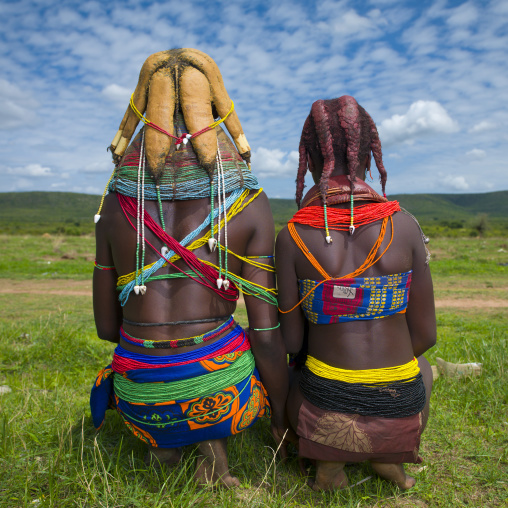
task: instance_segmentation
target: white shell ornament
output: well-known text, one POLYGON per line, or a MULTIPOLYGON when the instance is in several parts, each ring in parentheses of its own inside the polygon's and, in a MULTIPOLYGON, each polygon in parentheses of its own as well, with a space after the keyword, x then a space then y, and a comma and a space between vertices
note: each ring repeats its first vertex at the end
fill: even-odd
POLYGON ((145 295, 147 289, 145 285, 141 285, 143 286, 139 286, 139 290, 141 295, 145 295))
POLYGON ((140 287, 139 285, 135 285, 134 288, 133 288, 136 295, 139 295, 140 291, 140 287))
POLYGON ((217 244, 217 239, 213 238, 209 238, 208 240, 208 244, 210 251, 211 252, 215 251, 217 244))
POLYGON ((351 225, 349 228, 349 232, 352 236, 354 233, 356 228, 354 227, 356 226, 351 225))
POLYGON ((95 214, 94 219, 94 223, 98 223, 99 219, 100 221, 101 215, 99 214, 95 214))
POLYGON ((165 258, 167 258, 169 252, 169 248, 168 247, 164 245, 161 249, 161 255, 165 258))
POLYGON ((223 282, 223 286, 224 290, 228 290, 230 285, 230 281, 226 279, 224 279, 223 282))
POLYGON ((219 290, 221 288, 223 283, 223 279, 219 278, 218 278, 216 282, 217 282, 217 286, 219 290))
POLYGON ((331 237, 332 236, 326 236, 326 242, 329 244, 333 243, 333 241, 331 237))

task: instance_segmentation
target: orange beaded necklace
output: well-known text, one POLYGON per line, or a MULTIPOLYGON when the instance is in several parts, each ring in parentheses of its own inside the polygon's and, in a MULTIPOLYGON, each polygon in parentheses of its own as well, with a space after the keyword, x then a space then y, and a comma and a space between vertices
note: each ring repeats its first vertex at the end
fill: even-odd
MULTIPOLYGON (((342 279, 358 277, 377 262, 387 251, 393 240, 393 222, 392 215, 401 209, 398 201, 387 201, 381 197, 379 202, 354 207, 355 227, 360 227, 382 219, 381 229, 378 237, 362 265, 351 273, 338 277, 332 277, 324 270, 316 259, 311 253, 296 230, 295 223, 322 229, 325 223, 328 244, 328 229, 339 231, 351 231, 353 211, 345 208, 329 208, 325 210, 324 206, 305 206, 296 213, 288 223, 288 230, 296 244, 312 265, 324 278, 308 291, 298 303, 288 310, 278 309, 283 314, 289 313, 298 307, 321 284, 332 279, 342 279), (385 237, 388 220, 391 224, 391 237, 388 244, 381 254, 376 255, 385 237)), ((338 198, 341 193, 332 188, 328 191, 336 195, 337 202, 341 202, 338 198)), ((307 203, 314 204, 312 199, 308 199, 307 203)))

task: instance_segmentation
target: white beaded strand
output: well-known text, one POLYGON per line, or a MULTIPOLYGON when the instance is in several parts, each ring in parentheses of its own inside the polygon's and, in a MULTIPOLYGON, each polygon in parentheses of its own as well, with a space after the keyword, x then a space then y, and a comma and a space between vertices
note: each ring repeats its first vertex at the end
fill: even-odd
POLYGON ((225 206, 226 200, 226 195, 224 177, 224 172, 218 139, 217 140, 217 154, 219 163, 220 171, 220 175, 222 182, 222 194, 223 192, 222 200, 224 204, 224 223, 225 239, 224 243, 225 249, 224 253, 225 271, 225 276, 223 282, 223 286, 226 291, 228 290, 230 283, 228 279, 228 265, 227 261, 228 247, 228 242, 227 219, 227 211, 225 206))
POLYGON ((133 289, 136 295, 138 295, 140 291, 140 287, 138 282, 139 274, 139 253, 140 241, 139 243, 140 235, 140 203, 141 181, 141 172, 143 156, 144 140, 144 131, 143 129, 142 134, 140 152, 138 167, 137 180, 137 197, 136 220, 136 280, 136 284, 133 289))
POLYGON ((141 284, 139 288, 140 294, 143 295, 146 293, 146 286, 144 283, 144 271, 143 273, 146 246, 145 241, 145 218, 144 214, 145 188, 145 172, 146 160, 145 156, 144 135, 143 140, 142 161, 143 159, 142 167, 141 180, 142 178, 141 187, 141 227, 142 249, 141 276, 141 284))
POLYGON ((221 218, 222 202, 221 185, 220 164, 220 160, 218 151, 216 155, 217 177, 217 192, 218 210, 217 233, 217 243, 219 262, 219 278, 216 280, 218 289, 221 289, 223 283, 222 274, 222 256, 220 246, 221 218))

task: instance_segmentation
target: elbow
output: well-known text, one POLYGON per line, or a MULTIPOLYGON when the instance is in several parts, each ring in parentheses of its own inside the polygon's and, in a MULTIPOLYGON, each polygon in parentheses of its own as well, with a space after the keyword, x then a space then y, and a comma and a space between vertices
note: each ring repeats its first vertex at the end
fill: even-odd
POLYGON ((100 326, 96 326, 97 335, 99 339, 105 341, 115 343, 119 343, 120 337, 119 332, 119 328, 108 327, 100 326))
POLYGON ((436 345, 437 339, 436 333, 435 334, 427 335, 423 337, 419 337, 415 340, 412 340, 414 353, 415 357, 419 357, 427 351, 436 345))

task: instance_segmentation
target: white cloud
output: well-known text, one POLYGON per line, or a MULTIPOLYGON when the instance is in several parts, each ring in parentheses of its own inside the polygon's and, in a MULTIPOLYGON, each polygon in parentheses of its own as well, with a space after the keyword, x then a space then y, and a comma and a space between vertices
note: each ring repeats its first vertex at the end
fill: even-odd
POLYGON ((383 146, 388 146, 402 142, 410 142, 420 137, 441 133, 452 133, 458 130, 456 122, 449 116, 447 112, 438 102, 420 100, 412 104, 405 115, 394 115, 390 118, 382 121, 378 128, 383 146))
POLYGON ((282 0, 272 6, 258 0, 194 2, 191 7, 175 0, 135 2, 66 0, 48 9, 46 1, 26 0, 1 4, 4 26, 0 48, 1 154, 0 189, 50 190, 57 178, 31 175, 19 178, 5 168, 22 168, 34 161, 56 175, 64 190, 79 191, 88 187, 100 194, 112 168, 110 155, 104 151, 116 132, 143 63, 150 53, 176 47, 196 47, 216 60, 255 156, 254 174, 267 176, 263 183, 268 195, 293 196, 297 164, 296 151, 304 121, 314 100, 349 94, 358 100, 380 124, 388 166, 390 191, 442 192, 442 178, 436 175, 446 167, 446 174, 463 176, 465 181, 455 181, 446 192, 462 192, 466 182, 469 192, 486 192, 488 183, 477 175, 479 163, 496 175, 497 188, 508 189, 508 173, 503 149, 507 142, 508 109, 499 106, 508 103, 508 68, 506 62, 508 2, 501 0, 476 0, 417 2, 406 0, 369 0, 365 5, 349 0, 324 0, 317 2, 282 0), (422 99, 445 106, 432 117, 429 105, 416 112, 408 107, 422 99), (477 146, 486 152, 481 160, 465 155, 477 146), (423 175, 415 187, 415 173, 423 175))
POLYGON ((450 26, 468 26, 478 21, 478 13, 476 8, 471 2, 467 2, 451 10, 451 14, 446 21, 450 26))
POLYGON ((38 103, 31 97, 31 93, 3 79, 0 79, 0 102, 2 105, 2 114, 0 117, 0 129, 9 129, 32 125, 36 122, 37 118, 35 111, 38 107, 38 103))
POLYGON ((51 177, 56 176, 49 167, 42 166, 39 164, 29 164, 23 167, 11 168, 7 168, 7 173, 18 176, 31 177, 37 177, 35 178, 44 177, 51 177))
POLYGON ((116 84, 110 84, 102 89, 102 94, 113 102, 126 106, 129 102, 132 91, 124 87, 120 86, 116 84))
POLYGON ((281 178, 289 176, 295 177, 297 172, 299 156, 298 152, 292 151, 289 153, 276 149, 271 150, 261 147, 252 153, 252 168, 257 177, 272 177, 281 178))
POLYGON ((371 19, 359 15, 353 10, 349 10, 335 20, 331 26, 333 32, 341 36, 346 36, 360 33, 365 30, 366 31, 374 29, 375 25, 371 19))
POLYGON ((495 129, 497 126, 497 124, 493 122, 484 120, 474 125, 468 132, 473 133, 481 132, 495 129))
POLYGON ((85 173, 96 173, 105 175, 112 172, 112 163, 108 164, 104 161, 100 161, 102 162, 95 162, 88 164, 84 166, 82 171, 85 173))
POLYGON ((442 180, 445 185, 456 191, 465 191, 469 189, 469 185, 466 181, 465 176, 457 176, 445 175, 442 180))
POLYGON ((484 150, 475 148, 471 150, 467 152, 466 151, 466 156, 473 159, 483 159, 486 157, 486 153, 484 150))

